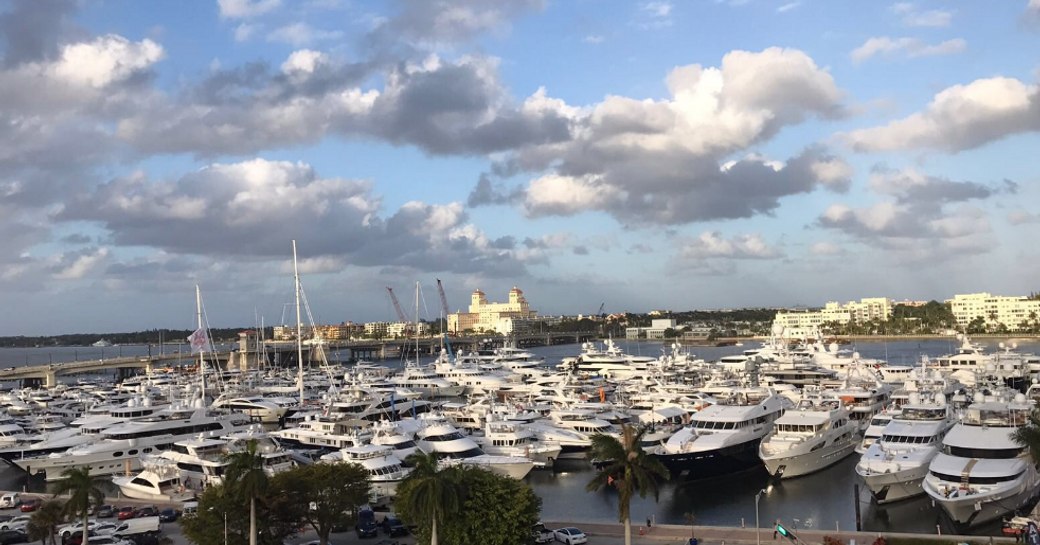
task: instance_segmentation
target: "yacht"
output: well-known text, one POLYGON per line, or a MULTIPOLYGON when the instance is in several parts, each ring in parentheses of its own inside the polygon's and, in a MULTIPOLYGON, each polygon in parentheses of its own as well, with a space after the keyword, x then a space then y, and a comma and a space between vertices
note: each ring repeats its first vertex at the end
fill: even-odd
POLYGON ((787 411, 774 421, 772 431, 759 444, 759 454, 769 474, 782 479, 801 476, 821 470, 838 462, 853 453, 858 441, 859 424, 849 419, 849 410, 837 400, 804 399, 793 409, 787 411))
POLYGON ((565 358, 557 367, 563 370, 568 370, 613 378, 629 378, 641 374, 648 374, 650 365, 655 362, 655 358, 625 354, 623 350, 614 343, 612 339, 608 339, 603 348, 593 342, 586 342, 582 344, 581 353, 575 357, 565 358))
POLYGON ((429 417, 422 419, 420 426, 416 433, 416 441, 420 449, 427 453, 433 453, 447 465, 464 464, 484 468, 499 474, 519 479, 525 477, 535 465, 529 458, 513 456, 494 456, 484 453, 472 439, 462 434, 459 430, 442 419, 429 417))
POLYGON ((962 420, 949 431, 943 440, 943 449, 930 463, 928 473, 923 482, 923 489, 955 523, 964 526, 976 525, 1014 512, 1036 496, 1040 482, 1036 467, 1027 449, 1014 440, 1015 431, 1029 423, 1029 417, 1034 407, 1023 394, 1018 394, 1010 401, 993 396, 982 398, 982 394, 977 394, 976 402, 968 407, 962 420))
POLYGON ((423 367, 411 362, 404 367, 401 373, 386 378, 391 384, 409 389, 418 392, 425 398, 432 398, 445 397, 452 398, 462 396, 466 389, 463 385, 453 384, 428 367, 423 367))
POLYGON ((407 465, 408 457, 417 452, 418 448, 414 436, 415 429, 407 423, 401 422, 382 421, 373 425, 372 430, 371 444, 391 447, 395 455, 407 465))
POLYGON ((897 407, 888 407, 871 418, 863 432, 863 437, 855 449, 855 452, 862 455, 879 439, 882 437, 885 428, 891 420, 901 412, 901 409, 897 407))
POLYGON ((347 421, 325 417, 318 417, 301 422, 298 426, 271 432, 271 436, 287 447, 320 450, 329 452, 347 447, 362 445, 369 436, 371 432, 362 433, 362 427, 368 425, 368 422, 355 420, 347 421))
POLYGON ((543 441, 527 426, 519 422, 504 420, 489 420, 485 423, 482 436, 474 435, 473 439, 486 454, 506 456, 522 456, 531 460, 536 467, 547 467, 551 468, 563 449, 559 444, 543 441))
POLYGON ((261 457, 263 470, 269 477, 295 466, 289 452, 281 448, 268 434, 252 429, 218 437, 198 437, 175 442, 169 449, 164 451, 156 456, 174 465, 185 488, 199 490, 222 483, 226 469, 229 463, 228 456, 245 450, 250 442, 255 442, 256 453, 261 457))
POLYGON ((282 421, 288 412, 287 408, 259 396, 241 397, 222 395, 210 405, 215 409, 225 409, 242 413, 248 416, 255 421, 270 423, 276 423, 282 421))
POLYGON ((163 450, 177 441, 202 434, 221 435, 247 429, 250 423, 249 418, 241 414, 214 413, 204 409, 177 409, 171 408, 161 413, 106 428, 93 440, 62 452, 53 453, 46 456, 29 457, 12 460, 13 463, 32 475, 44 472, 48 481, 61 480, 64 469, 75 468, 89 468, 91 475, 105 475, 139 470, 141 466, 140 456, 163 450))
POLYGON ((195 491, 187 489, 183 484, 176 463, 162 458, 152 457, 147 457, 142 462, 144 469, 137 474, 117 477, 113 477, 112 481, 119 489, 121 495, 130 498, 164 502, 180 502, 189 500, 195 496, 195 491))
POLYGON ((918 393, 912 393, 909 400, 884 428, 881 436, 865 451, 856 467, 856 472, 863 479, 877 504, 888 503, 923 494, 922 483, 931 462, 938 453, 943 439, 953 424, 953 414, 942 392, 934 394, 934 400, 925 399, 918 393))
POLYGON ((862 431, 869 426, 872 419, 875 415, 881 412, 888 403, 894 388, 888 384, 877 382, 871 385, 864 386, 860 385, 845 385, 837 390, 826 390, 824 394, 840 400, 850 410, 849 418, 859 424, 862 431))
POLYGON ((729 396, 717 398, 717 403, 692 415, 690 424, 684 427, 671 436, 665 444, 652 453, 670 470, 672 474, 696 478, 738 471, 761 463, 758 453, 759 443, 772 428, 772 424, 791 405, 790 401, 767 388, 757 387, 745 387, 732 390, 729 396))
POLYGON ((322 456, 320 460, 327 463, 352 463, 359 464, 368 471, 369 475, 368 479, 371 486, 370 502, 374 504, 381 503, 396 496, 396 490, 399 483, 410 473, 411 469, 404 467, 401 459, 396 456, 393 447, 369 444, 344 448, 322 456))

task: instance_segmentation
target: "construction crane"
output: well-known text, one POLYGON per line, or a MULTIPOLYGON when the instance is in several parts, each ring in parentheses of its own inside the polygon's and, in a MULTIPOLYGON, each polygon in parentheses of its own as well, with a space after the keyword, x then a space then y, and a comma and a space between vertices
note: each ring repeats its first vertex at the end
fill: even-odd
POLYGON ((393 295, 393 288, 387 285, 387 293, 390 293, 390 301, 393 302, 393 310, 397 311, 397 319, 403 323, 408 323, 408 318, 405 317, 405 311, 400 309, 400 303, 397 303, 397 295, 393 295))
POLYGON ((446 297, 441 280, 436 278, 437 287, 442 307, 444 323, 444 329, 443 334, 445 343, 447 347, 447 352, 450 357, 452 350, 449 338, 449 334, 447 327, 448 316, 450 312, 446 297))
POLYGON ((602 302, 596 314, 596 316, 602 316, 603 314, 604 309, 605 305, 605 302, 602 302))

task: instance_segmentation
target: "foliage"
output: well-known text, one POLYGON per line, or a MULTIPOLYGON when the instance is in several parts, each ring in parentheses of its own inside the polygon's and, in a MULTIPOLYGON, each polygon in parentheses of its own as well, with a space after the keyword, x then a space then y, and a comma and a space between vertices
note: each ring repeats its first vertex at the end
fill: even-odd
POLYGON ((1016 429, 1012 436, 1013 440, 1020 445, 1027 448, 1031 455, 1033 460, 1040 460, 1040 409, 1036 409, 1031 413, 1027 424, 1016 429))
POLYGON ((592 443, 589 454, 593 459, 603 461, 595 477, 587 484, 586 489, 594 492, 610 486, 616 487, 618 495, 618 506, 619 520, 625 524, 625 545, 631 544, 630 511, 630 504, 633 493, 638 492, 641 498, 652 491, 657 499, 659 479, 667 479, 668 472, 661 462, 644 451, 641 445, 642 437, 646 431, 645 427, 637 429, 625 423, 622 429, 621 439, 606 434, 594 434, 591 439, 592 443))
POLYGON ((31 541, 39 540, 44 543, 48 542, 55 545, 56 541, 56 531, 58 526, 64 523, 65 519, 65 506, 64 502, 57 500, 48 500, 43 503, 32 516, 26 527, 27 538, 31 541))
MULTIPOLYGON (((62 472, 62 477, 55 490, 55 495, 69 494, 70 496, 63 505, 63 514, 70 518, 79 517, 86 528, 91 508, 103 504, 104 500, 104 492, 97 487, 88 467, 83 468, 68 468, 62 472)), ((83 545, 87 545, 89 541, 89 535, 84 533, 83 545)))
MULTIPOLYGON (((458 502, 456 509, 443 518, 438 532, 445 543, 458 544, 473 543, 473 536, 481 536, 481 545, 527 545, 532 527, 538 520, 542 502, 528 485, 515 479, 472 466, 460 465, 437 471, 438 475, 450 483, 450 487, 456 490, 458 502)), ((400 517, 418 525, 417 534, 420 543, 426 543, 431 537, 430 518, 414 508, 425 503, 421 498, 424 488, 419 485, 423 480, 409 476, 398 488, 397 510, 400 517)))
MULTIPOLYGON (((0 346, 5 347, 71 346, 88 346, 102 338, 114 344, 157 344, 161 342, 185 343, 192 330, 153 329, 145 331, 117 333, 80 333, 51 336, 18 336, 0 337, 0 346)), ((253 328, 210 328, 209 333, 214 342, 237 342, 239 333, 244 329, 255 329, 253 328)), ((273 335, 273 328, 269 327, 265 329, 265 337, 270 339, 273 335)))
POLYGON ((358 508, 368 502, 370 487, 367 470, 358 464, 350 463, 315 463, 278 474, 271 480, 271 488, 274 496, 280 496, 295 504, 310 507, 301 511, 302 520, 317 532, 321 545, 326 545, 333 527, 344 526, 353 519, 358 508))
MULTIPOLYGON (((189 541, 198 545, 224 545, 225 520, 228 545, 247 545, 249 538, 249 505, 222 485, 209 486, 199 498, 196 514, 183 516, 179 521, 183 534, 189 541)), ((288 538, 294 536, 297 532, 306 504, 300 505, 282 496, 271 494, 262 502, 257 504, 258 540, 259 545, 280 545, 288 538)))
POLYGON ((447 517, 456 515, 461 504, 460 497, 464 491, 447 472, 439 468, 437 458, 434 454, 415 453, 406 460, 413 466, 413 470, 405 480, 398 486, 396 503, 400 515, 418 526, 417 534, 422 543, 438 544, 438 526, 443 525, 447 517))
POLYGON ((269 479, 263 468, 263 455, 257 451, 257 440, 249 440, 245 450, 231 454, 226 457, 228 463, 225 473, 225 484, 229 493, 241 501, 247 499, 249 504, 250 538, 249 545, 257 545, 257 521, 256 504, 259 499, 263 498, 269 487, 269 479))

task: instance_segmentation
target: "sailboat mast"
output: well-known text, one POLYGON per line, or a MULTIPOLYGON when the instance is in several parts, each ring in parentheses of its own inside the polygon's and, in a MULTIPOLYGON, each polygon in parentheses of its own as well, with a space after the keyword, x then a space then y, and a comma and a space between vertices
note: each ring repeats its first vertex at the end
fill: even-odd
MULTIPOLYGON (((202 402, 205 403, 206 384, 205 379, 205 355, 204 350, 199 350, 199 364, 202 402)), ((197 321, 197 327, 201 330, 203 326, 201 295, 200 286, 196 285, 197 321)))
POLYGON ((300 303, 300 283, 298 270, 296 240, 292 240, 293 252, 293 258, 295 285, 296 325, 296 337, 298 357, 298 377, 300 402, 301 408, 304 403, 304 371, 302 345, 302 327, 300 303))
POLYGON ((418 365, 420 356, 419 345, 419 296, 420 282, 416 280, 415 299, 415 323, 414 327, 415 335, 416 357, 416 362, 418 365))

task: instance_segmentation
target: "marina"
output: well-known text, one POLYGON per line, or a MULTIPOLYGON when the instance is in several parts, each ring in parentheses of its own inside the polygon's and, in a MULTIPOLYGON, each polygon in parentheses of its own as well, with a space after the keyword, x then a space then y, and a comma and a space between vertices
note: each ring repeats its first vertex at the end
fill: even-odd
MULTIPOLYGON (((651 517, 659 524, 683 525, 694 519, 697 525, 743 527, 753 525, 756 503, 762 520, 783 520, 793 528, 811 530, 856 529, 858 518, 863 531, 884 532, 950 533, 961 530, 931 497, 921 492, 901 501, 880 502, 856 472, 860 457, 856 454, 827 461, 826 467, 803 476, 777 474, 775 463, 772 477, 765 464, 744 458, 747 469, 732 467, 733 472, 702 479, 681 470, 661 487, 659 498, 633 498, 633 518, 651 517)), ((616 495, 609 491, 590 493, 584 490, 595 469, 582 456, 578 431, 569 447, 560 434, 548 441, 561 451, 555 456, 545 456, 542 447, 526 449, 540 458, 524 459, 522 442, 519 448, 496 450, 502 459, 501 472, 525 479, 543 500, 542 518, 610 522, 616 520, 616 495), (568 458, 566 450, 580 453, 568 458)), ((426 427, 425 446, 432 449, 429 439, 457 452, 469 452, 479 444, 468 440, 537 441, 551 432, 537 415, 539 404, 526 404, 527 416, 516 406, 491 403, 481 410, 501 416, 487 419, 487 433, 474 433, 460 422, 434 434, 435 427, 426 427)), ((862 425, 870 425, 872 412, 879 414, 878 391, 859 394, 846 388, 839 388, 842 408, 825 401, 803 401, 801 414, 795 402, 784 403, 785 412, 760 422, 767 433, 774 423, 786 434, 809 433, 826 421, 849 427, 853 410, 859 405, 862 425)), ((862 357, 882 360, 891 366, 917 366, 924 356, 933 359, 956 352, 957 339, 940 339, 872 342, 858 342, 854 348, 862 357)), ((688 361, 712 362, 745 354, 757 342, 749 342, 744 346, 702 347, 682 351, 658 342, 634 342, 614 341, 619 351, 641 357, 638 366, 659 359, 677 359, 681 352, 688 361)), ((335 455, 327 459, 364 459, 373 464, 377 459, 403 460, 388 448, 365 448, 366 440, 375 444, 374 436, 389 437, 402 431, 379 431, 381 424, 366 433, 342 425, 335 455)), ((527 348, 542 366, 508 371, 516 377, 552 377, 554 366, 582 350, 579 345, 570 344, 527 348)), ((44 477, 9 466, 0 470, 0 489, 43 491, 48 486, 44 477)), ((388 399, 383 402, 404 422, 411 421, 413 410, 419 422, 423 415, 444 402, 412 398, 388 399)), ((52 357, 47 351, 91 350, 91 348, 0 349, 0 366, 17 366, 24 361, 52 357)), ((666 407, 654 406, 651 420, 663 438, 684 428, 681 416, 669 425, 666 407)), ((974 534, 1000 535, 1001 525, 998 516, 982 524, 975 524, 963 531, 974 534)), ((594 418, 573 421, 584 430, 611 425, 604 410, 597 411, 594 418)), ((367 414, 370 402, 355 411, 342 393, 336 403, 345 418, 367 414)), ((119 459, 113 475, 135 474, 142 466, 119 459)), ((1020 340, 1017 351, 1028 354, 1040 350, 1040 342, 1020 340)), ((917 394, 903 399, 909 408, 937 400, 917 394)), ((149 350, 148 346, 122 346, 129 358, 149 350)), ((591 386, 593 402, 602 397, 606 382, 591 386)), ((565 420, 564 411, 547 411, 552 402, 544 402, 549 419, 565 420)), ((704 405, 689 421, 695 423, 699 413, 708 421, 712 405, 704 405)), ((351 359, 350 351, 329 353, 330 361, 351 359)), ((393 476, 384 490, 389 494, 401 473, 392 468, 393 476)), ((763 443, 763 453, 784 441, 779 437, 763 443)), ((373 476, 383 467, 400 468, 394 461, 374 465, 373 476)), ((382 362, 392 371, 404 369, 403 362, 382 362)), ((303 420, 296 425, 315 427, 320 420, 303 420)), ((715 395, 741 392, 720 386, 715 395)), ((253 398, 237 396, 224 398, 242 403, 253 398)), ((422 367, 433 363, 435 358, 428 357, 418 361, 422 367)), ((630 406, 640 407, 639 396, 631 395, 630 406)), ((459 409, 462 403, 445 404, 442 410, 459 409)), ((908 394, 887 389, 894 400, 908 394)), ((360 372, 369 372, 364 365, 344 367, 360 372)), ((734 417, 734 431, 746 429, 736 423, 745 417, 734 417)), ((848 441, 831 450, 838 452, 848 449, 848 441)), ((982 350, 997 352, 996 341, 982 350)), ((518 388, 526 382, 516 381, 510 388, 518 388)), ((282 425, 268 422, 265 427, 276 428, 282 425)), ((778 391, 791 392, 777 383, 778 391)), ((759 455, 757 442, 751 454, 759 455)), ((119 493, 115 485, 110 485, 112 493, 119 493)), ((728 408, 723 401, 717 408, 728 408)), ((330 420, 329 429, 337 428, 330 420)))

